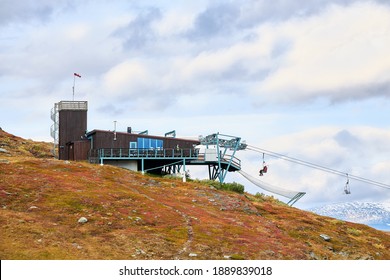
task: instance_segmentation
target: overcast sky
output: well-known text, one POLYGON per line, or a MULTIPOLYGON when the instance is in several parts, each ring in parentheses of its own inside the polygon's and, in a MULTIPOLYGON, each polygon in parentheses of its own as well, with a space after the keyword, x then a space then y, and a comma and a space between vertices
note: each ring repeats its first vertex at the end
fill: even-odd
MULTIPOLYGON (((242 137, 248 144, 359 176, 390 184, 390 1, 317 0, 297 1, 276 0, 216 1, 207 0, 189 1, 143 1, 0 0, 0 127, 9 132, 25 138, 50 141, 50 110, 56 101, 72 100, 73 72, 82 76, 76 79, 75 100, 88 100, 88 129, 112 129, 116 120, 118 130, 125 131, 128 126, 139 131, 148 129, 150 134, 160 135, 175 129, 178 137, 205 135, 217 132, 242 137)), ((283 161, 265 157, 270 170, 262 179, 272 185, 308 192, 295 206, 302 208, 345 201, 390 202, 390 190, 351 180, 351 195, 343 195, 345 178, 310 169, 283 161)), ((262 161, 262 154, 242 150, 237 156, 241 158, 244 170, 256 177, 262 161)), ((228 174, 226 181, 246 182, 237 174, 228 174)), ((249 192, 261 191, 249 183, 245 183, 249 192)), ((202 172, 194 170, 193 176, 202 176, 202 172)))

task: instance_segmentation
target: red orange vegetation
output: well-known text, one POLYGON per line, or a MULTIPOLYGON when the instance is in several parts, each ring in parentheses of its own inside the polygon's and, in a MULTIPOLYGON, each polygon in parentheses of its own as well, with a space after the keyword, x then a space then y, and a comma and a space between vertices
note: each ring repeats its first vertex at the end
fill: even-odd
POLYGON ((34 142, 17 137, 0 130, 0 148, 4 148, 0 155, 0 259, 226 259, 390 259, 390 235, 366 226, 320 216, 288 206, 270 197, 221 191, 200 182, 183 182, 173 179, 144 176, 138 173, 110 166, 93 165, 83 162, 70 162, 53 159, 50 155, 50 144, 34 142), (86 217, 89 221, 84 224, 77 223, 80 217, 86 217), (319 234, 325 234, 331 237, 331 241, 325 241, 319 234))

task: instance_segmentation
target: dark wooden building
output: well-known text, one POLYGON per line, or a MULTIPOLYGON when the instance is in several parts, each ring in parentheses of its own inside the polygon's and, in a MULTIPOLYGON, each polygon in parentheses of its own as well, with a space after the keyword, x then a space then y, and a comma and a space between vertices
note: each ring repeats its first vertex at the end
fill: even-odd
POLYGON ((196 151, 195 147, 201 143, 197 140, 184 139, 173 137, 166 137, 135 133, 98 130, 94 130, 87 133, 90 145, 90 149, 89 158, 91 162, 97 162, 104 158, 104 162, 108 164, 121 166, 133 170, 156 169, 156 173, 160 173, 163 168, 157 168, 166 165, 176 162, 180 159, 197 157, 196 151))
POLYGON ((87 101, 62 101, 55 104, 56 111, 58 114, 58 158, 62 160, 82 160, 87 158, 89 147, 88 149, 89 143, 86 138, 87 126, 87 101))
POLYGON ((157 136, 144 134, 111 131, 99 130, 93 130, 87 133, 87 137, 90 142, 90 146, 91 150, 105 148, 113 148, 136 149, 190 149, 199 144, 200 142, 197 140, 193 140, 170 137, 157 136))
POLYGON ((61 160, 88 160, 91 162, 100 163, 104 159, 105 163, 123 166, 130 169, 139 170, 159 164, 164 164, 179 158, 193 157, 195 148, 200 142, 196 140, 182 139, 174 137, 148 135, 147 133, 132 133, 130 128, 127 132, 100 130, 97 129, 87 132, 87 113, 88 107, 87 101, 61 101, 55 104, 54 111, 57 115, 54 119, 58 119, 58 158, 61 160))
MULTIPOLYGON (((190 139, 176 138, 176 131, 171 131, 162 136, 149 135, 146 131, 139 133, 133 133, 130 128, 125 132, 98 130, 87 131, 87 116, 88 106, 87 101, 61 101, 56 103, 52 111, 51 117, 54 122, 52 133, 54 140, 54 145, 58 145, 58 159, 63 160, 87 160, 92 163, 109 164, 123 167, 131 170, 161 174, 186 172, 186 165, 208 165, 210 179, 219 178, 222 183, 227 172, 240 170, 240 161, 234 158, 234 154, 230 156, 226 152, 227 148, 226 144, 238 139, 229 137, 228 141, 221 138, 222 144, 211 142, 190 139), (218 152, 217 145, 225 150, 218 152), (206 145, 204 151, 200 151, 202 146, 206 145)), ((213 134, 211 139, 218 138, 218 134, 213 134)))

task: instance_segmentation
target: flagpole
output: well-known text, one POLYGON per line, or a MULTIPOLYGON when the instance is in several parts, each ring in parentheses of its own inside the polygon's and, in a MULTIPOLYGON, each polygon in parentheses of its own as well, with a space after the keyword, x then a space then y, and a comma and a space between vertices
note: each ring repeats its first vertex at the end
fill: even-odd
POLYGON ((73 100, 74 102, 75 88, 75 84, 76 76, 79 78, 81 78, 81 75, 76 73, 74 73, 73 89, 73 100))
POLYGON ((73 89, 73 102, 74 100, 75 86, 75 75, 72 76, 74 76, 73 89))

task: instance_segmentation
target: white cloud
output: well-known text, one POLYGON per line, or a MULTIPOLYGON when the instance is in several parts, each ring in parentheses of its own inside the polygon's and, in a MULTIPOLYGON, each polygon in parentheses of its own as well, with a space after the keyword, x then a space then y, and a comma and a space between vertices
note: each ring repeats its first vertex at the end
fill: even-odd
POLYGON ((238 74, 232 79, 243 80, 247 79, 260 70, 268 68, 269 62, 267 58, 269 49, 265 44, 261 45, 256 42, 240 42, 228 47, 216 50, 208 51, 204 51, 195 56, 183 61, 182 66, 182 75, 184 79, 198 79, 196 78, 211 79, 218 81, 225 80, 224 75, 228 72, 232 72, 238 74), (239 71, 243 71, 244 75, 239 75, 239 71))
MULTIPOLYGON (((292 42, 292 47, 288 52, 275 71, 264 81, 258 84, 257 93, 267 92, 271 99, 281 101, 289 101, 329 95, 333 92, 338 95, 343 95, 342 89, 351 88, 373 84, 390 83, 390 58, 387 54, 390 46, 390 8, 370 2, 347 6, 340 6, 332 5, 324 12, 318 15, 307 18, 292 19, 286 22, 276 25, 270 25, 262 29, 266 34, 270 33, 289 38, 292 42)), ((332 99, 339 99, 353 97, 354 92, 348 92, 349 96, 328 96, 332 99)))
POLYGON ((148 70, 146 66, 140 61, 134 60, 130 60, 122 62, 116 65, 107 72, 103 78, 106 91, 110 93, 110 95, 123 95, 125 94, 129 96, 138 94, 139 90, 145 86, 148 82, 148 70))
POLYGON ((189 29, 192 25, 195 16, 194 13, 182 8, 177 8, 175 9, 166 11, 163 16, 163 18, 156 22, 153 22, 152 25, 153 29, 157 32, 158 36, 164 38, 168 38, 172 36, 177 36, 189 29))

